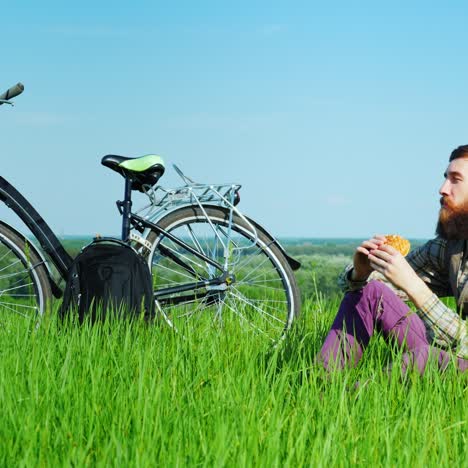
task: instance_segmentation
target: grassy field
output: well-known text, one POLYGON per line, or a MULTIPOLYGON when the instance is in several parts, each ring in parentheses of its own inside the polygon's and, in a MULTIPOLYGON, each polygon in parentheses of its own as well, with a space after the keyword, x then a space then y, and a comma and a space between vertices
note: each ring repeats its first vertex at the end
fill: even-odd
MULTIPOLYGON (((336 312, 341 296, 336 285, 336 276, 348 262, 356 242, 351 240, 335 241, 324 240, 317 243, 286 242, 288 250, 301 260, 303 266, 297 275, 303 299, 302 315, 286 339, 275 348, 261 336, 226 320, 221 328, 210 323, 177 334, 164 323, 149 324, 119 322, 80 326, 58 323, 53 312, 37 328, 27 329, 23 321, 4 322, 0 329, 0 400, 2 407, 0 426, 0 466, 260 466, 270 467, 375 465, 380 466, 468 466, 468 376, 449 371, 441 375, 431 368, 422 379, 414 374, 402 380, 398 364, 401 357, 378 336, 373 339, 359 367, 329 376, 314 361, 336 312), (397 371, 389 377, 382 369, 393 360, 397 371)), ((76 239, 66 247, 75 255, 85 241, 76 239)))
POLYGON ((305 302, 302 318, 282 346, 273 348, 260 338, 226 322, 223 329, 212 327, 194 330, 181 337, 164 325, 108 323, 92 327, 61 326, 51 317, 37 330, 0 328, 0 400, 2 404, 0 427, 0 465, 5 466, 231 466, 349 466, 354 464, 384 466, 468 466, 468 409, 467 376, 448 372, 442 376, 430 370, 422 379, 413 376, 403 383, 397 371, 389 378, 380 369, 392 359, 399 360, 379 337, 373 340, 360 367, 330 376, 314 365, 313 361, 335 313, 338 303, 319 296, 305 302))

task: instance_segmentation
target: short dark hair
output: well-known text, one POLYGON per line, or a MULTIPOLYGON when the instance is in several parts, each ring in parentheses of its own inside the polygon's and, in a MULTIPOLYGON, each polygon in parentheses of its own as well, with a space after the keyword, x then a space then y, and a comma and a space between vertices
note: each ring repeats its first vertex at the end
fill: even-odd
POLYGON ((449 161, 450 162, 456 159, 461 158, 468 158, 468 145, 462 145, 453 150, 450 156, 449 161))

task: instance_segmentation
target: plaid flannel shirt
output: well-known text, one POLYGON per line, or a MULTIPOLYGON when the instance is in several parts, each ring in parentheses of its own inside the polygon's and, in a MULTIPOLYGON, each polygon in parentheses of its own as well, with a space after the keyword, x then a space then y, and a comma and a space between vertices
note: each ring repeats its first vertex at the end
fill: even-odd
MULTIPOLYGON (((430 339, 443 348, 453 349, 458 357, 468 359, 468 325, 467 320, 463 320, 461 316, 443 303, 438 297, 453 296, 450 285, 445 259, 446 241, 440 238, 436 238, 414 250, 406 257, 407 261, 433 292, 433 295, 416 311, 425 324, 430 339)), ((373 272, 366 281, 351 281, 350 274, 353 264, 347 266, 338 279, 338 284, 343 291, 360 290, 369 280, 376 280, 383 281, 396 292, 399 297, 407 302, 408 298, 404 292, 395 288, 383 275, 377 272, 373 272)), ((458 287, 460 292, 468 279, 468 262, 464 260, 458 273, 458 287)))

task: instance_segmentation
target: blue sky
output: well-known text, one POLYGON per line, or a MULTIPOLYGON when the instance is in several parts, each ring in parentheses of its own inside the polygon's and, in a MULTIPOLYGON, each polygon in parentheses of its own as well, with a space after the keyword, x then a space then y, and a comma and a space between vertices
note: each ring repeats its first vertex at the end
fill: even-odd
MULTIPOLYGON (((468 143, 468 37, 465 32, 468 6, 465 2, 277 2, 273 1, 125 2, 45 2, 8 2, 2 6, 2 44, 1 87, 5 89, 22 80, 26 92, 15 100, 16 107, 0 107, 0 124, 2 129, 1 174, 26 194, 58 234, 119 233, 119 220, 113 202, 122 195, 122 178, 100 165, 101 156, 109 153, 136 156, 149 153, 161 154, 169 167, 161 183, 168 186, 180 183, 169 164, 175 163, 198 182, 240 182, 243 186, 241 208, 278 236, 325 237, 366 237, 376 232, 397 232, 408 237, 429 238, 433 234, 438 207, 438 191, 449 153, 455 146, 468 143)), ((13 218, 0 206, 0 217, 13 218)))

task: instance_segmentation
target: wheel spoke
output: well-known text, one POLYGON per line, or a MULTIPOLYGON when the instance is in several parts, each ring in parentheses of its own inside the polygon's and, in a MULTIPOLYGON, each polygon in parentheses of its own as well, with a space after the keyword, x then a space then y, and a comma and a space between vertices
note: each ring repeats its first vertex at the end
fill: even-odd
POLYGON ((14 255, 12 251, 11 250, 7 250, 5 254, 1 257, 0 258, 0 262, 9 255, 14 255))
POLYGON ((24 287, 32 286, 33 285, 32 281, 31 283, 24 284, 10 288, 2 290, 0 294, 2 294, 9 291, 20 289, 24 287))
MULTIPOLYGON (((183 317, 187 317, 190 318, 197 314, 198 312, 202 310, 202 306, 203 308, 205 304, 206 306, 206 295, 197 305, 194 310, 189 311, 184 314, 178 316, 177 318, 179 319, 183 317)), ((192 301, 191 303, 196 303, 196 301, 192 301)))
MULTIPOLYGON (((193 281, 194 277, 189 275, 185 271, 183 272, 177 270, 177 275, 182 276, 190 280, 191 281, 193 281)), ((172 273, 174 273, 175 270, 162 264, 158 263, 157 262, 157 267, 168 271, 172 273)), ((157 275, 156 278, 157 279, 162 276, 157 275)), ((178 283, 181 284, 183 283, 178 283)))
MULTIPOLYGON (((16 310, 11 307, 5 303, 1 303, 3 309, 7 309, 10 310, 16 314, 28 319, 31 319, 31 316, 27 315, 16 310)), ((17 304, 14 305, 17 306, 17 304)))
MULTIPOLYGON (((259 283, 260 284, 256 284, 255 287, 258 288, 266 289, 270 291, 275 291, 279 292, 284 293, 284 289, 280 288, 276 288, 269 286, 263 285, 259 283)), ((241 281, 236 283, 237 286, 243 286, 241 285, 248 286, 252 286, 252 284, 251 282, 245 283, 241 281)))
MULTIPOLYGON (((33 306, 26 305, 18 303, 14 303, 15 306, 18 307, 29 309, 32 309, 37 310, 37 307, 33 306)), ((12 302, 6 302, 0 301, 0 305, 4 305, 13 304, 12 302)))
MULTIPOLYGON (((21 263, 21 260, 17 259, 15 262, 11 263, 5 267, 1 269, 0 268, 0 272, 1 272, 19 263, 21 263)), ((6 276, 2 276, 2 278, 4 277, 8 277, 6 276)))
POLYGON ((265 311, 261 308, 254 304, 252 300, 250 299, 245 298, 238 290, 237 292, 238 294, 232 292, 232 295, 240 300, 249 306, 253 308, 262 314, 267 316, 278 322, 282 323, 284 322, 271 314, 265 311))
POLYGON ((274 341, 273 338, 269 337, 264 330, 263 330, 258 327, 253 323, 246 318, 242 313, 235 308, 230 306, 227 302, 226 304, 226 308, 227 307, 236 315, 240 318, 242 323, 246 323, 247 324, 256 331, 261 334, 264 335, 268 336, 268 338, 272 341, 274 341))
POLYGON ((185 227, 194 244, 199 252, 204 255, 207 256, 205 251, 204 251, 195 235, 191 226, 189 225, 185 225, 185 227))
MULTIPOLYGON (((10 294, 7 296, 12 298, 15 297, 34 297, 35 299, 36 295, 34 294, 10 294)), ((0 293, 0 298, 2 294, 3 293, 0 293)))
POLYGON ((270 260, 268 257, 265 257, 265 259, 261 261, 262 262, 258 265, 247 274, 248 275, 243 278, 244 281, 248 278, 256 271, 265 263, 270 260))
POLYGON ((243 262, 239 262, 236 266, 239 270, 246 267, 253 261, 257 258, 259 254, 263 254, 263 249, 259 248, 256 248, 256 250, 247 254, 244 255, 245 259, 243 262))
POLYGON ((185 255, 180 252, 180 248, 179 246, 179 250, 177 250, 166 245, 164 245, 164 249, 165 248, 176 256, 177 256, 186 261, 189 262, 203 270, 203 265, 202 265, 186 255, 185 255))
POLYGON ((3 313, 2 318, 2 323, 37 319, 44 311, 46 303, 50 296, 50 290, 46 271, 43 264, 36 254, 34 248, 4 226, 0 226, 0 309, 3 313))

